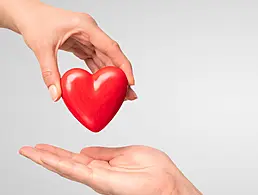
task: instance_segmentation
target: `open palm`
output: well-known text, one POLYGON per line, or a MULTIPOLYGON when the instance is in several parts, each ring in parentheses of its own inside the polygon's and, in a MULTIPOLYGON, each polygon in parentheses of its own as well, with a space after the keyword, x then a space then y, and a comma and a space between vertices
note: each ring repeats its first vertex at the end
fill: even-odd
MULTIPOLYGON (((82 183, 90 187, 97 192, 102 194, 123 195, 152 195, 179 194, 177 182, 186 181, 181 173, 172 162, 167 155, 160 151, 149 147, 141 146, 134 146, 115 148, 93 147, 85 148, 79 153, 75 153, 56 147, 44 144, 40 144, 35 147, 23 147, 20 151, 20 153, 33 161, 54 172, 68 179, 82 183)), ((191 194, 198 191, 191 185, 187 183, 186 187, 191 186, 193 189, 191 194)))

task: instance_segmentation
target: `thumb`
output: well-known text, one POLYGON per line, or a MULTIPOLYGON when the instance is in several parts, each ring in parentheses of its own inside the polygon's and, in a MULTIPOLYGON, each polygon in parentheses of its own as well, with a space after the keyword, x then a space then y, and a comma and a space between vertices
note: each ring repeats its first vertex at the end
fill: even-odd
POLYGON ((51 48, 47 48, 45 49, 43 51, 43 49, 39 52, 35 52, 35 54, 39 62, 41 70, 42 75, 44 82, 48 88, 50 95, 53 101, 57 101, 60 99, 61 95, 60 76, 57 63, 57 57, 55 51, 51 48))

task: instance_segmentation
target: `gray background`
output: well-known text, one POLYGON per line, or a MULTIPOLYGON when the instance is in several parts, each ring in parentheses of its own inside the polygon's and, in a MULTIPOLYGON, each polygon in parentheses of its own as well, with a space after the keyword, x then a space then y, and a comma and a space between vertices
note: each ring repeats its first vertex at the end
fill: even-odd
MULTIPOLYGON (((50 143, 74 151, 80 151, 82 147, 94 145, 115 146, 138 144, 148 145, 165 151, 192 182, 205 194, 258 194, 257 180, 258 166, 258 125, 257 121, 258 113, 258 5, 257 1, 243 0, 208 0, 182 1, 168 0, 151 1, 85 0, 69 1, 45 0, 49 4, 67 9, 90 13, 108 34, 120 43, 122 48, 133 64, 137 84, 135 88, 140 99, 132 103, 125 103, 113 122, 101 134, 93 134, 83 128, 69 113, 62 101, 56 104, 52 103, 42 81, 37 61, 33 54, 25 45, 20 37, 13 33, 5 30, 0 31, 1 74, 0 81, 1 92, 0 103, 0 151, 1 157, 0 194, 14 195, 18 194, 31 195, 60 194, 64 195, 77 194, 95 194, 93 191, 82 185, 68 181, 41 168, 19 156, 17 152, 21 146, 42 143, 50 143)), ((84 67, 83 63, 70 54, 59 52, 60 69, 62 73, 72 67, 84 67)))

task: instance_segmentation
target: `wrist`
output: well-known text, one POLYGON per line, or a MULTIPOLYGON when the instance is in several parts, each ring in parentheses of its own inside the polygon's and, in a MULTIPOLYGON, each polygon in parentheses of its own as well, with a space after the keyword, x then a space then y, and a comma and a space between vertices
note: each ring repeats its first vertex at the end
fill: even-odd
POLYGON ((168 173, 166 189, 163 194, 166 195, 202 195, 202 193, 189 181, 177 167, 173 164, 173 166, 168 169, 167 175, 168 173))
POLYGON ((8 29, 21 34, 20 29, 26 22, 28 13, 35 12, 35 8, 40 4, 40 0, 4 0, 0 1, 0 27, 8 29))
MULTIPOLYGON (((177 186, 176 191, 177 191, 176 195, 202 195, 202 194, 188 179, 181 173, 177 180, 177 186)), ((170 194, 173 195, 173 193, 170 194)))

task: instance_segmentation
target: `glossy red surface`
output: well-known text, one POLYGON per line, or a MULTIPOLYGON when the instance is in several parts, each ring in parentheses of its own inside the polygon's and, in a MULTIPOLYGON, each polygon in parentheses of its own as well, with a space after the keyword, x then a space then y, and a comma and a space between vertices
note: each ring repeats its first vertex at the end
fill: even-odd
POLYGON ((101 69, 97 72, 95 74, 91 74, 85 70, 77 68, 72 69, 66 72, 61 79, 62 97, 66 105, 75 118, 88 129, 93 132, 98 132, 105 128, 108 123, 112 120, 120 108, 126 96, 128 84, 127 78, 122 70, 118 68, 109 66, 101 69))

